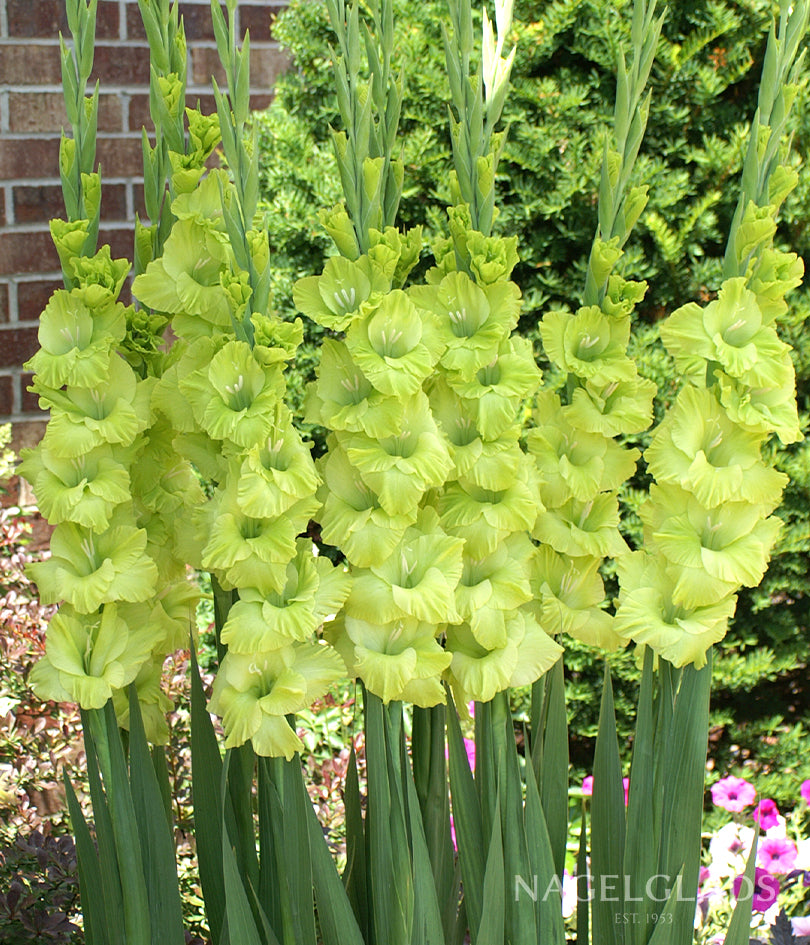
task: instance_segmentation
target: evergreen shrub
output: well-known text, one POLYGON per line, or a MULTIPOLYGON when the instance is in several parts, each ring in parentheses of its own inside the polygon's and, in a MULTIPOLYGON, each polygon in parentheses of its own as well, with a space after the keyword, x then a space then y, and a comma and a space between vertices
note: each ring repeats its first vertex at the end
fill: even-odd
MULTIPOLYGON (((649 184, 651 198, 625 249, 624 273, 656 286, 644 299, 632 341, 640 372, 658 384, 658 419, 678 391, 677 374, 658 340, 656 322, 687 301, 709 299, 707 286, 720 284, 724 242, 735 207, 738 180, 765 47, 765 29, 779 5, 767 0, 695 0, 670 4, 651 79, 651 115, 632 183, 649 184)), ((504 119, 511 125, 499 167, 496 230, 519 234, 520 262, 513 274, 524 295, 520 330, 534 341, 541 366, 546 368, 536 326, 545 310, 576 307, 595 227, 599 169, 615 93, 615 38, 629 32, 628 0, 515 0, 516 57, 504 119)), ((293 0, 275 22, 274 35, 292 56, 292 67, 280 78, 272 107, 257 117, 262 189, 273 264, 274 298, 278 311, 293 318, 292 287, 297 278, 320 269, 331 248, 317 217, 317 208, 338 202, 340 189, 329 129, 338 124, 327 45, 334 42, 323 0, 293 0)), ((779 514, 787 524, 761 587, 741 594, 732 629, 714 663, 714 722, 730 734, 718 742, 732 765, 731 741, 754 740, 810 712, 808 686, 794 681, 806 675, 810 597, 810 454, 806 441, 778 451, 777 466, 792 477, 779 514), (751 698, 776 684, 793 685, 792 697, 779 709, 751 698)), ((404 227, 421 224, 435 236, 443 234, 451 164, 442 37, 443 0, 394 0, 399 62, 406 78, 400 134, 406 179, 399 219, 404 227)), ((595 734, 600 671, 590 649, 566 643, 572 729, 586 737, 595 734)), ((781 210, 780 241, 810 262, 810 175, 804 174, 781 210)), ((800 415, 807 433, 810 402, 810 348, 803 342, 810 292, 794 292, 788 329, 796 363, 800 415)), ((620 734, 629 734, 638 674, 629 653, 613 658, 620 734)), ((310 322, 291 381, 292 407, 300 408, 305 383, 313 377, 322 330, 310 322)), ((641 543, 641 525, 633 513, 647 489, 643 471, 624 495, 626 535, 635 546, 641 543)), ((808 95, 793 110, 793 162, 810 149, 808 95)), ((318 428, 311 431, 317 453, 323 448, 318 428)))

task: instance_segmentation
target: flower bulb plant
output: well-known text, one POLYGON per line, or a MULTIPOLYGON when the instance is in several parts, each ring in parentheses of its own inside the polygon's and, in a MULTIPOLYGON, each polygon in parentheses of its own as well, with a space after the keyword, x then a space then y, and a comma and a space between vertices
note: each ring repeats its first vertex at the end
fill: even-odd
MULTIPOLYGON (((21 465, 54 529, 50 557, 32 568, 43 602, 60 604, 31 680, 41 698, 78 702, 82 710, 94 823, 92 833, 68 781, 88 939, 96 945, 183 941, 181 906, 164 792, 167 697, 160 686, 165 655, 191 646, 191 756, 200 878, 213 945, 427 945, 562 942, 575 911, 578 941, 610 945, 687 945, 713 880, 739 878, 739 904, 729 919, 727 945, 747 943, 750 908, 761 905, 768 878, 804 870, 805 842, 786 836, 776 805, 758 805, 759 853, 738 823, 710 847, 712 862, 701 874, 700 837, 712 645, 722 640, 739 588, 758 584, 781 526, 774 514, 787 479, 764 459, 771 436, 790 444, 800 437, 789 346, 778 335, 787 292, 802 280, 801 260, 773 247, 776 214, 797 178, 785 163, 784 124, 798 81, 809 4, 786 7, 772 36, 722 283, 706 305, 683 305, 662 324, 661 335, 685 384, 643 455, 653 485, 641 511, 645 547, 631 550, 621 531, 619 494, 642 457, 624 441, 651 426, 654 390, 628 354, 634 314, 648 287, 625 276, 624 244, 646 204, 646 190, 631 183, 650 108, 645 92, 663 16, 649 0, 633 2, 630 57, 618 52, 615 120, 603 156, 595 232, 579 309, 546 313, 539 330, 550 376, 543 382, 531 345, 517 333, 522 291, 513 279, 519 238, 498 233, 497 172, 510 70, 511 1, 497 0, 493 21, 485 9, 478 53, 470 0, 451 0, 444 28, 453 156, 446 235, 425 248, 421 231, 395 228, 406 169, 396 153, 403 80, 396 72, 392 2, 327 0, 341 128, 333 133, 344 202, 320 215, 335 250, 320 273, 303 276, 293 289, 296 309, 324 332, 320 368, 306 395, 305 421, 326 429, 326 451, 315 462, 288 406, 285 371, 303 339, 302 322, 276 316, 269 291, 273 263, 258 206, 258 155, 249 117, 249 39, 236 36, 236 0, 211 4, 213 30, 226 84, 214 87, 215 116, 185 108, 186 43, 176 1, 138 0, 150 49, 152 139, 143 135, 146 220, 136 222, 131 306, 119 300, 131 266, 96 248, 101 190, 93 146, 98 90, 87 97, 97 0, 66 0, 73 45, 60 47, 71 132, 59 150, 67 219, 51 226, 65 281, 43 312, 32 388, 52 415, 45 438, 21 465), (607 667, 592 778, 584 794, 576 871, 567 860, 568 760, 563 654, 566 635, 609 652, 633 641, 644 664, 630 777, 623 778, 607 667), (303 783, 296 717, 346 675, 358 681, 363 706, 364 782, 353 750, 346 770, 346 869, 340 877, 303 783), (211 575, 217 647, 215 679, 208 700, 194 661, 194 613, 200 596, 191 569, 211 575), (519 754, 508 690, 532 685, 532 717, 519 754), (621 896, 572 903, 572 890, 622 877, 621 896), (608 602, 602 575, 610 561, 619 573, 618 598, 608 602), (228 170, 208 160, 219 146, 228 170)), ((746 783, 724 780, 712 792, 730 810, 752 806, 746 783)))

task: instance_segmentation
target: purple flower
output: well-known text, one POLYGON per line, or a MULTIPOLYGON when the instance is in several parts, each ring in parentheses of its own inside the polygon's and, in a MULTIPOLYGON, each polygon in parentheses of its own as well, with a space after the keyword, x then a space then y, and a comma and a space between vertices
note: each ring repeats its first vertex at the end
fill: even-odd
POLYGON ((730 812, 739 812, 753 803, 756 795, 755 787, 742 778, 730 776, 716 782, 711 788, 712 799, 714 804, 730 812))
POLYGON ((593 780, 594 780, 592 775, 587 775, 589 776, 584 777, 582 783, 582 791, 583 795, 587 796, 591 796, 593 792, 593 780))
POLYGON ((768 838, 762 842, 757 851, 757 862, 761 868, 771 874, 787 874, 794 868, 798 854, 795 844, 787 838, 768 838))
MULTIPOLYGON (((779 881, 766 870, 755 868, 754 886, 752 902, 753 910, 764 913, 777 899, 780 889, 779 881)), ((739 898, 743 883, 750 888, 745 875, 739 875, 734 879, 733 888, 735 897, 739 898)))
POLYGON ((779 821, 779 812, 777 806, 773 800, 769 799, 763 799, 756 807, 753 812, 753 819, 759 823, 762 830, 768 830, 778 825, 779 821))
POLYGON ((624 801, 626 807, 629 801, 629 791, 630 781, 628 777, 624 777, 623 779, 624 797, 624 801))
POLYGON ((805 802, 810 805, 810 779, 806 779, 808 780, 803 781, 800 787, 800 793, 805 802))

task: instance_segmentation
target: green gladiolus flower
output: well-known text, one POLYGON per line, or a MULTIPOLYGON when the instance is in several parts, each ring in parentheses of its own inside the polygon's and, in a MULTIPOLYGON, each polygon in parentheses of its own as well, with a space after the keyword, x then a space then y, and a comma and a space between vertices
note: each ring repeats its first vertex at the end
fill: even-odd
POLYGON ((531 584, 537 604, 531 607, 544 630, 550 635, 565 633, 583 642, 609 650, 614 650, 623 642, 614 629, 612 616, 600 609, 605 599, 604 585, 599 574, 600 557, 566 557, 558 554, 547 544, 536 549, 533 561, 531 584))
POLYGON ((631 315, 634 309, 644 298, 648 287, 646 282, 629 280, 613 272, 609 277, 604 297, 601 304, 602 311, 613 318, 623 318, 631 315))
POLYGON ((327 259, 322 275, 308 277, 298 280, 293 289, 294 304, 299 311, 322 326, 337 331, 343 331, 366 310, 365 303, 373 300, 389 290, 390 282, 366 255, 355 261, 339 256, 327 259))
MULTIPOLYGON (((161 577, 164 584, 152 601, 146 602, 149 606, 148 623, 155 635, 154 650, 159 653, 172 653, 178 650, 188 649, 190 639, 196 638, 196 611, 200 596, 199 587, 187 579, 185 573, 171 583, 165 583, 168 576, 165 572, 161 572, 161 577), (158 634, 162 634, 162 639, 158 639, 158 634)), ((123 614, 128 620, 129 626, 138 625, 128 618, 127 607, 140 605, 121 605, 123 614)))
POLYGON ((278 362, 266 366, 260 363, 255 353, 246 342, 230 341, 217 352, 208 365, 179 381, 180 389, 187 395, 199 425, 214 439, 229 440, 242 447, 249 448, 265 442, 272 431, 273 409, 283 397, 284 389, 283 377, 278 362))
POLYGON ((484 489, 467 480, 461 480, 447 485, 437 501, 443 527, 450 533, 466 540, 465 552, 475 558, 483 558, 493 553, 499 544, 512 533, 530 529, 535 521, 540 505, 533 471, 525 460, 513 480, 505 490, 490 490, 484 489))
POLYGON ((114 353, 109 359, 108 378, 103 386, 90 388, 69 386, 66 391, 40 390, 40 406, 52 408, 53 412, 43 440, 45 447, 57 456, 69 459, 78 457, 106 444, 129 446, 146 427, 149 417, 149 405, 153 383, 148 380, 139 382, 129 365, 114 353))
POLYGON ((371 565, 368 570, 354 573, 351 593, 346 603, 346 615, 366 622, 386 624, 409 619, 435 624, 458 621, 455 606, 455 590, 462 573, 462 542, 445 534, 438 526, 435 513, 425 510, 419 525, 408 529, 400 543, 385 561, 371 565))
POLYGON ((534 418, 537 426, 528 432, 528 448, 535 461, 541 480, 541 499, 546 506, 553 507, 561 505, 571 496, 586 502, 600 492, 613 491, 634 474, 639 450, 625 448, 601 434, 584 432, 569 426, 561 412, 561 406, 558 396, 551 392, 543 392, 538 397, 534 418))
POLYGON ((307 707, 345 674, 345 665, 337 652, 327 645, 306 643, 287 646, 267 652, 248 654, 228 653, 224 658, 217 673, 209 708, 223 717, 227 748, 236 747, 250 740, 257 754, 272 757, 284 756, 290 762, 296 752, 303 749, 303 744, 284 717, 307 707))
POLYGON ((228 296, 220 281, 221 272, 231 265, 231 251, 223 234, 192 219, 177 220, 165 243, 163 257, 149 263, 145 272, 137 276, 133 283, 133 295, 143 304, 153 309, 177 316, 172 323, 173 329, 178 336, 189 340, 231 327, 231 312, 228 296))
POLYGON ((81 613, 93 613, 103 604, 121 600, 135 602, 148 599, 154 592, 157 575, 155 564, 145 553, 147 533, 129 523, 125 510, 121 509, 113 517, 109 528, 99 535, 70 522, 57 525, 51 539, 51 555, 48 559, 29 565, 30 572, 38 587, 43 603, 55 603, 64 599, 81 613))
POLYGON ((269 315, 257 312, 252 312, 250 318, 254 331, 254 343, 256 347, 271 349, 282 360, 292 359, 303 340, 303 324, 300 318, 295 318, 292 322, 286 321, 274 315, 269 315))
POLYGON ((393 273, 390 274, 390 286, 394 288, 401 288, 410 272, 419 260, 422 248, 422 226, 418 225, 403 233, 390 226, 381 232, 373 228, 369 229, 369 239, 371 247, 369 255, 374 257, 378 246, 382 245, 392 250, 396 261, 393 273))
POLYGON ((727 595, 709 604, 694 606, 677 602, 677 589, 673 583, 670 569, 663 568, 660 562, 644 552, 635 552, 618 562, 621 590, 615 621, 616 632, 625 640, 632 640, 641 646, 650 646, 656 654, 668 660, 678 668, 693 662, 697 669, 705 665, 707 648, 723 638, 736 605, 736 596, 727 595))
POLYGON ((694 496, 701 504, 709 508, 737 500, 744 500, 755 505, 777 506, 788 477, 763 463, 760 458, 764 435, 744 431, 731 420, 710 391, 687 386, 681 392, 675 405, 658 428, 645 456, 650 472, 659 483, 671 483, 679 485, 694 496))
POLYGON ((586 381, 585 386, 574 388, 571 403, 562 407, 562 414, 570 425, 587 433, 598 433, 608 437, 633 434, 646 430, 653 421, 653 401, 657 388, 654 382, 635 375, 630 379, 612 381, 608 384, 586 381))
POLYGON ((524 459, 519 444, 519 431, 516 424, 502 433, 496 440, 483 439, 474 419, 465 414, 470 404, 453 391, 440 376, 430 382, 428 390, 432 412, 444 434, 454 466, 450 478, 456 479, 465 478, 482 488, 498 490, 507 488, 514 479, 524 459))
POLYGON ((258 651, 264 652, 288 645, 295 641, 303 642, 309 640, 325 619, 338 611, 348 595, 351 583, 348 572, 340 568, 335 568, 328 559, 313 556, 311 542, 299 540, 297 556, 286 567, 286 582, 282 591, 263 594, 251 588, 240 589, 240 599, 232 606, 222 632, 222 641, 228 644, 230 652, 248 654, 258 651))
MULTIPOLYGON (((169 740, 169 731, 166 716, 174 707, 172 700, 166 695, 162 688, 163 658, 145 661, 132 683, 135 687, 139 704, 141 717, 147 740, 154 745, 166 745, 169 740)), ((129 731, 130 724, 130 708, 129 691, 121 689, 113 691, 113 704, 119 726, 129 731)))
POLYGON ((731 419, 754 433, 768 435, 775 433, 783 444, 787 445, 803 439, 798 414, 795 393, 795 377, 792 365, 788 357, 781 365, 770 365, 769 377, 765 379, 751 371, 742 379, 732 378, 720 372, 716 373, 719 389, 719 399, 731 419))
POLYGON ((471 228, 466 234, 466 246, 470 257, 469 262, 470 268, 478 284, 484 286, 491 286, 509 279, 513 270, 520 258, 517 251, 518 237, 495 237, 487 236, 471 228))
POLYGON ((413 619, 403 619, 390 624, 372 623, 347 616, 333 621, 325 632, 327 637, 344 658, 350 676, 361 678, 366 688, 387 703, 394 700, 411 702, 423 708, 445 703, 445 693, 440 678, 450 664, 451 656, 436 642, 434 625, 413 619))
POLYGON ((40 511, 53 525, 69 521, 101 533, 107 528, 114 510, 120 505, 130 501, 130 479, 127 469, 115 457, 110 447, 101 447, 72 459, 66 459, 55 455, 43 445, 36 449, 22 451, 24 460, 16 470, 32 484, 40 511))
POLYGON ((429 310, 437 316, 439 337, 445 349, 440 359, 441 365, 465 381, 471 381, 478 371, 497 357, 502 339, 516 326, 520 307, 520 294, 516 284, 504 282, 482 288, 475 284, 465 273, 451 272, 436 286, 419 286, 409 289, 409 296, 420 308, 429 310))
POLYGON ((509 616, 517 609, 533 599, 529 581, 529 563, 535 550, 525 533, 516 533, 498 546, 492 554, 479 560, 464 555, 462 576, 456 591, 457 610, 462 620, 468 624, 478 643, 489 650, 506 645, 509 616))
POLYGON ((241 462, 235 459, 233 477, 237 482, 237 502, 247 515, 257 518, 273 518, 289 512, 301 500, 312 500, 320 483, 309 449, 301 440, 290 419, 289 411, 279 405, 276 409, 276 419, 271 432, 264 444, 252 446, 241 462))
POLYGON ((694 303, 689 303, 675 311, 661 327, 661 339, 674 358, 679 370, 703 384, 708 367, 714 367, 714 361, 729 377, 740 378, 757 366, 761 371, 763 362, 783 362, 790 348, 778 338, 773 328, 765 325, 756 295, 746 287, 744 276, 725 280, 720 290, 718 298, 703 308, 694 303))
POLYGON ((131 468, 133 490, 139 501, 149 510, 168 516, 173 516, 185 508, 196 508, 206 500, 198 478, 189 462, 177 453, 174 442, 175 431, 161 416, 151 426, 144 438, 144 444, 131 468))
POLYGON ((119 617, 115 604, 107 604, 100 614, 75 613, 69 606, 63 606, 51 620, 48 629, 45 655, 31 670, 30 684, 40 699, 61 702, 76 702, 84 709, 102 709, 115 690, 123 688, 134 680, 151 651, 152 635, 149 629, 133 630, 119 617))
POLYGON ((548 358, 568 373, 597 385, 606 385, 619 380, 632 380, 636 374, 635 366, 626 354, 630 328, 630 319, 626 317, 618 319, 605 315, 598 306, 585 306, 574 315, 560 311, 549 312, 543 319, 540 328, 544 348, 548 358))
POLYGON ((534 538, 548 544, 558 552, 572 557, 593 556, 603 556, 616 557, 626 553, 628 548, 618 529, 619 515, 617 498, 614 494, 602 493, 587 501, 571 498, 558 508, 547 509, 540 512, 532 532, 534 538))
POLYGON ((527 685, 536 680, 559 659, 563 649, 547 635, 527 610, 519 609, 508 618, 508 638, 502 647, 487 649, 478 642, 468 624, 448 627, 446 649, 453 655, 448 674, 456 703, 463 704, 472 701, 489 702, 498 692, 510 687, 527 685))
POLYGON ((402 290, 394 290, 383 297, 375 307, 370 308, 367 316, 353 323, 347 335, 346 343, 352 358, 368 380, 380 393, 401 398, 409 397, 416 393, 430 374, 442 351, 442 346, 431 323, 421 317, 418 309, 402 290))
POLYGON ((335 431, 364 432, 370 437, 383 438, 402 425, 403 405, 399 399, 382 394, 374 388, 353 360, 344 345, 325 337, 321 347, 321 356, 318 372, 318 381, 308 386, 306 409, 306 418, 309 423, 321 424, 335 431))
POLYGON ((112 260, 110 246, 104 244, 94 256, 78 256, 71 261, 71 274, 77 284, 71 294, 77 295, 85 305, 94 310, 105 307, 118 299, 131 266, 130 262, 124 258, 112 260))
POLYGON ((716 508, 708 509, 687 492, 677 486, 652 485, 649 500, 640 511, 645 527, 645 538, 648 543, 653 542, 667 560, 686 572, 674 591, 676 600, 691 606, 714 603, 740 584, 753 587, 759 584, 766 569, 772 547, 783 524, 776 516, 765 517, 773 506, 754 505, 741 501, 729 501, 716 508))
POLYGON ((416 519, 416 508, 403 515, 389 515, 382 507, 378 497, 368 485, 362 481, 358 473, 350 464, 343 450, 335 447, 333 442, 320 468, 325 485, 318 491, 318 497, 323 504, 320 521, 323 540, 340 548, 354 566, 367 567, 385 560, 393 552, 407 529, 416 519))
POLYGON ((794 253, 789 253, 773 248, 767 248, 760 253, 756 261, 754 270, 748 281, 748 287, 755 293, 765 325, 770 324, 787 311, 786 294, 801 284, 804 272, 804 261, 794 253))
POLYGON ((123 339, 126 327, 123 304, 112 302, 96 310, 91 310, 81 299, 77 291, 56 290, 40 317, 38 336, 40 349, 25 365, 26 369, 37 373, 37 384, 55 388, 65 385, 90 388, 102 385, 107 378, 110 364, 110 347, 123 339))
POLYGON ((447 379, 449 384, 469 405, 465 413, 473 418, 483 437, 490 440, 496 439, 515 423, 517 412, 521 402, 536 391, 540 378, 540 373, 535 363, 530 341, 516 336, 503 340, 496 358, 478 371, 472 381, 465 381, 459 374, 449 373, 447 379))
POLYGON ((295 538, 298 530, 297 523, 289 516, 270 518, 257 518, 247 515, 238 504, 233 488, 219 492, 200 513, 200 519, 208 524, 208 539, 204 546, 202 558, 203 567, 216 573, 223 587, 253 587, 264 593, 281 592, 286 582, 286 566, 296 552, 295 538))
POLYGON ((337 440, 345 452, 351 466, 356 469, 360 477, 374 492, 385 511, 391 515, 404 515, 414 508, 428 489, 442 485, 452 466, 452 461, 431 415, 427 398, 421 392, 403 405, 403 421, 400 429, 379 440, 368 437, 364 434, 337 434, 337 440))

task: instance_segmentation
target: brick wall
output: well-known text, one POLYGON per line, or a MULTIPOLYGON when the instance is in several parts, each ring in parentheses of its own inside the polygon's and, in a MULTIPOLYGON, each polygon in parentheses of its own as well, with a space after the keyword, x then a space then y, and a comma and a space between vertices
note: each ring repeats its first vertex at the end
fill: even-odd
MULTIPOLYGON (((49 218, 64 215, 57 163, 60 130, 67 122, 61 94, 58 32, 69 35, 63 0, 0 0, 0 422, 13 420, 16 446, 38 439, 43 425, 34 396, 26 392, 28 378, 21 366, 37 349, 37 319, 52 290, 61 284, 58 262, 48 231, 49 218)), ((100 243, 110 242, 114 255, 132 258, 132 221, 137 210, 144 217, 142 203, 141 126, 151 127, 148 117, 148 49, 136 0, 98 0, 94 78, 101 79, 97 159, 101 166, 103 190, 100 243)), ((237 16, 239 32, 250 29, 252 107, 259 109, 269 104, 274 81, 287 62, 270 34, 271 19, 285 4, 260 0, 240 0, 237 16)), ((205 111, 214 111, 210 80, 212 70, 222 86, 224 79, 219 69, 208 0, 181 0, 178 7, 184 19, 188 49, 188 103, 193 106, 199 98, 205 111)))

